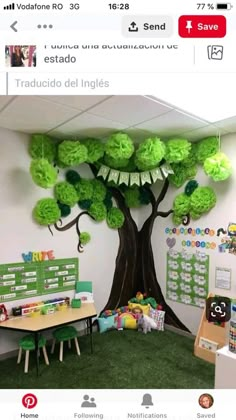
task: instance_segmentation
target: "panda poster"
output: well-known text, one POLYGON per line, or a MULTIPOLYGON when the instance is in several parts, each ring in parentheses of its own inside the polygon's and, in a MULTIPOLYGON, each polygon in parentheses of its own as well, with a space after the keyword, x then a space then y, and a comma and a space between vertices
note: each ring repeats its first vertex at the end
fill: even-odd
POLYGON ((167 276, 166 295, 167 299, 181 303, 196 306, 202 308, 205 306, 205 300, 208 295, 209 267, 209 256, 202 252, 190 253, 184 250, 180 252, 170 248, 167 254, 167 276))

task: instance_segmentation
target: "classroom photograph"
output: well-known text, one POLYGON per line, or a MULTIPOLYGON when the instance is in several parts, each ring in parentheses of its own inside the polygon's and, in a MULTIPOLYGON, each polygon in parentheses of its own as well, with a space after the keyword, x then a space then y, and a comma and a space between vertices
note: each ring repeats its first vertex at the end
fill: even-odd
POLYGON ((0 389, 212 389, 235 388, 236 364, 236 213, 235 198, 236 176, 236 114, 223 92, 219 107, 215 105, 218 93, 202 98, 196 86, 193 97, 186 78, 184 91, 178 86, 147 95, 33 96, 0 96, 0 189, 2 199, 0 209, 0 389))

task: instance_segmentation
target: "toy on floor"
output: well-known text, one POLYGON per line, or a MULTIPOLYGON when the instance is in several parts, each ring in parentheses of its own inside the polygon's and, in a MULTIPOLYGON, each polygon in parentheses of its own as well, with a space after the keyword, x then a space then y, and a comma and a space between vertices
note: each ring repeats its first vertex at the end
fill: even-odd
POLYGON ((155 321, 150 317, 147 315, 142 314, 138 319, 138 331, 143 331, 144 334, 148 333, 146 332, 151 332, 152 328, 153 329, 157 330, 157 326, 155 321))
POLYGON ((129 307, 130 305, 130 304, 134 304, 134 303, 142 305, 148 305, 154 309, 162 310, 163 309, 162 305, 157 303, 155 299, 151 297, 147 297, 146 293, 137 292, 136 297, 130 299, 129 302, 129 307))

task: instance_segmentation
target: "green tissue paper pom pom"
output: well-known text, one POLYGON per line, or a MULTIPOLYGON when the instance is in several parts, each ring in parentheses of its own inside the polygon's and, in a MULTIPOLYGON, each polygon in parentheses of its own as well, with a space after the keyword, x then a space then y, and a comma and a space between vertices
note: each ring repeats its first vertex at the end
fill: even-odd
POLYGON ((59 183, 55 185, 55 189, 54 190, 56 199, 62 203, 72 207, 76 204, 78 200, 77 193, 75 189, 71 184, 66 181, 62 181, 64 182, 59 182, 59 183))
POLYGON ((203 164, 206 159, 216 154, 219 150, 219 139, 216 137, 209 137, 207 138, 206 138, 197 143, 197 149, 196 154, 198 162, 202 163, 203 164))
POLYGON ((93 163, 97 161, 102 158, 104 154, 105 148, 104 144, 99 140, 95 139, 87 139, 82 142, 82 143, 87 149, 87 157, 86 162, 89 163, 93 163))
POLYGON ((223 153, 220 153, 220 152, 206 159, 204 163, 204 169, 205 173, 209 176, 215 181, 223 181, 230 177, 232 173, 232 166, 230 161, 227 156, 223 153))
POLYGON ((190 217, 192 220, 196 220, 200 218, 202 215, 203 214, 200 214, 194 211, 190 211, 190 217))
POLYGON ((197 162, 197 144, 195 143, 191 143, 191 148, 188 156, 181 162, 183 166, 190 167, 195 166, 197 162))
POLYGON ((135 172, 137 169, 135 161, 135 155, 134 153, 128 161, 127 159, 127 165, 123 167, 122 168, 124 172, 135 172))
POLYGON ((173 204, 173 208, 175 215, 179 216, 183 216, 188 214, 190 210, 190 199, 188 196, 183 193, 180 194, 176 196, 173 204))
POLYGON ((96 179, 91 181, 92 183, 93 188, 92 199, 94 201, 102 201, 105 199, 106 195, 106 188, 102 182, 96 179))
POLYGON ((125 192, 124 194, 125 198, 125 202, 128 208, 137 208, 141 206, 140 197, 140 193, 138 187, 134 187, 132 188, 128 188, 125 192))
POLYGON ((67 205, 59 202, 57 202, 59 208, 61 212, 61 217, 66 217, 71 213, 71 209, 70 206, 67 205))
POLYGON ((35 221, 41 225, 47 225, 56 223, 60 218, 61 216, 61 212, 57 203, 55 199, 51 198, 40 199, 36 204, 36 205, 33 210, 33 217, 35 221))
POLYGON ((66 181, 73 185, 75 185, 81 178, 79 174, 75 171, 74 170, 70 170, 66 172, 66 181))
POLYGON ((199 215, 209 211, 209 210, 215 206, 216 202, 216 195, 213 189, 209 187, 197 187, 190 197, 191 208, 191 212, 199 215))
POLYGON ((177 215, 174 213, 172 215, 172 220, 175 225, 179 225, 182 224, 182 217, 177 215))
POLYGON ((88 154, 87 149, 87 148, 78 141, 74 141, 66 140, 59 145, 58 150, 58 160, 67 166, 71 166, 78 165, 85 162, 87 159, 88 154))
POLYGON ((190 179, 195 177, 197 174, 197 167, 198 166, 194 165, 190 167, 185 167, 185 171, 186 179, 190 179))
POLYGON ((81 209, 86 210, 88 210, 90 207, 92 203, 92 200, 82 200, 78 202, 78 206, 79 205, 81 209))
POLYGON ((90 242, 91 238, 90 234, 87 232, 81 232, 80 235, 80 241, 82 245, 85 245, 90 242))
POLYGON ((141 143, 136 152, 135 162, 137 166, 140 171, 144 171, 155 168, 161 161, 164 158, 166 150, 165 144, 159 139, 159 138, 155 137, 154 138, 150 138, 146 139, 143 143, 141 143))
POLYGON ((198 186, 198 182, 196 180, 193 180, 189 181, 185 187, 185 194, 188 196, 190 196, 193 192, 198 186))
POLYGON ((115 159, 110 156, 106 154, 105 153, 104 162, 108 167, 115 169, 122 169, 126 167, 127 167, 128 163, 129 163, 129 159, 115 159))
POLYGON ((184 139, 171 139, 167 141, 166 146, 166 151, 165 158, 167 162, 171 163, 175 163, 180 162, 187 158, 188 157, 191 150, 191 144, 188 140, 184 139))
POLYGON ((48 188, 52 187, 56 183, 57 177, 57 170, 51 165, 47 159, 38 159, 32 161, 30 167, 30 171, 32 178, 36 185, 37 185, 43 188, 48 188))
POLYGON ((89 213, 95 220, 99 222, 104 220, 106 219, 107 211, 105 206, 104 203, 100 202, 94 202, 89 209, 89 213))
POLYGON ((182 186, 185 182, 187 179, 187 168, 181 164, 172 164, 171 166, 173 170, 174 174, 170 174, 168 178, 171 184, 178 188, 182 186))
POLYGON ((104 204, 106 207, 107 211, 111 209, 113 207, 113 203, 111 198, 107 196, 106 196, 103 202, 104 202, 104 204))
POLYGON ((113 207, 108 211, 107 215, 107 219, 106 220, 109 227, 113 229, 118 229, 122 227, 124 223, 125 219, 124 215, 121 210, 115 207, 113 207))
POLYGON ((34 159, 38 159, 42 158, 47 160, 52 163, 55 159, 56 155, 56 146, 52 139, 46 135, 42 134, 36 134, 32 135, 31 140, 29 146, 29 152, 32 158, 34 159))
POLYGON ((106 153, 114 159, 116 160, 119 159, 129 159, 132 155, 134 151, 134 147, 133 143, 131 139, 127 134, 122 133, 118 133, 116 134, 112 134, 108 140, 105 146, 106 153))
POLYGON ((80 179, 80 180, 75 186, 77 192, 77 196, 79 201, 87 200, 91 200, 92 199, 93 191, 93 185, 92 180, 86 179, 80 179))

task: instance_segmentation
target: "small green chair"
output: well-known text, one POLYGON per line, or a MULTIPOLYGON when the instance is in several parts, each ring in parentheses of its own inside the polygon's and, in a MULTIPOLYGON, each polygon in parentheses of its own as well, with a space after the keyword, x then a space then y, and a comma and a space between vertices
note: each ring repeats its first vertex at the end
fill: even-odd
MULTIPOLYGON (((23 337, 19 340, 19 349, 17 363, 18 365, 21 361, 22 353, 23 349, 26 353, 25 354, 25 358, 24 373, 28 373, 29 361, 29 353, 31 350, 35 350, 35 343, 34 336, 32 335, 28 335, 23 337)), ((40 336, 38 345, 39 349, 42 348, 44 358, 46 365, 49 365, 49 362, 45 345, 46 345, 46 339, 42 336, 40 336)))
POLYGON ((77 355, 80 356, 80 351, 77 336, 78 334, 76 329, 72 326, 64 326, 66 327, 61 327, 57 329, 53 332, 53 341, 51 350, 51 354, 55 353, 54 352, 56 342, 59 342, 60 344, 59 360, 62 362, 63 360, 63 345, 65 341, 68 341, 68 346, 71 350, 71 340, 74 339, 77 355))

